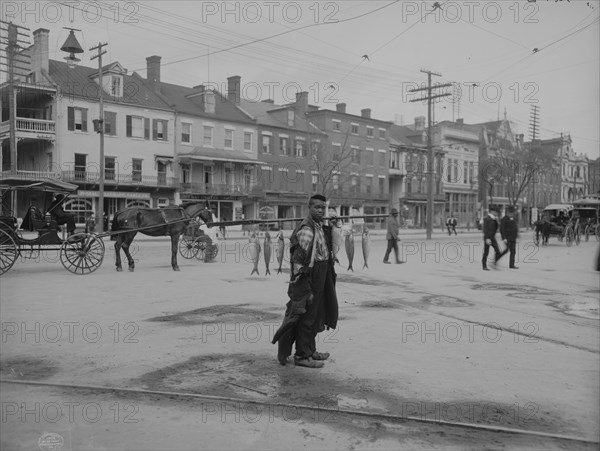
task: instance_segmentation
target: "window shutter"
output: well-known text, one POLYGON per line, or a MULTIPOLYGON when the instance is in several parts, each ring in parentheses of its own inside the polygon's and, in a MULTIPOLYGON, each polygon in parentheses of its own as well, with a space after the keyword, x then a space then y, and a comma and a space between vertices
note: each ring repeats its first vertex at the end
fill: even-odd
POLYGON ((81 109, 82 115, 82 130, 83 132, 87 132, 87 109, 81 109))
POLYGON ((167 141, 168 141, 168 120, 164 120, 163 123, 163 128, 164 140, 167 141))
POLYGON ((147 140, 151 139, 150 138, 150 122, 149 118, 144 118, 144 138, 147 140))
POLYGON ((72 107, 68 107, 68 130, 74 131, 74 108, 72 107))
POLYGON ((153 119, 152 122, 152 138, 153 140, 157 140, 157 122, 159 122, 155 119, 153 119))
POLYGON ((126 115, 126 135, 127 137, 131 137, 132 135, 132 118, 130 115, 126 115))

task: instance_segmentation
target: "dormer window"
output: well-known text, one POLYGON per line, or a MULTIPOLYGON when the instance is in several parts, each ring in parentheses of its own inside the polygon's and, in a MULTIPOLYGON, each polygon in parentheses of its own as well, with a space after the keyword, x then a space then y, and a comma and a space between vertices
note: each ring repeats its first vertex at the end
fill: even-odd
POLYGON ((111 84, 110 88, 111 90, 110 92, 113 97, 122 97, 122 76, 112 75, 111 78, 111 84))

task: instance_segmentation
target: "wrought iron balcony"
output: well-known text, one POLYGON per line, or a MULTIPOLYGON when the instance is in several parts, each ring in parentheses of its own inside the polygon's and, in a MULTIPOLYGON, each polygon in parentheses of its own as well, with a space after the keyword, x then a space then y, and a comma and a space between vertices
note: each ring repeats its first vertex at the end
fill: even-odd
POLYGON ((203 194, 222 195, 247 196, 250 189, 246 189, 242 184, 222 184, 200 183, 180 183, 180 189, 182 194, 203 194))
MULTIPOLYGON (((56 134, 56 123, 52 120, 21 118, 17 117, 16 122, 16 129, 15 131, 17 139, 40 139, 54 141, 56 134)), ((10 121, 5 121, 0 124, 0 139, 4 139, 8 138, 10 129, 10 121)))
MULTIPOLYGON (((176 188, 179 184, 178 178, 174 177, 168 177, 164 174, 160 174, 153 176, 136 173, 126 173, 122 174, 116 173, 109 173, 105 172, 104 185, 140 186, 159 187, 167 187, 176 188)), ((73 170, 75 171, 62 171, 62 180, 73 183, 88 183, 93 184, 99 182, 99 172, 94 172, 73 170)))

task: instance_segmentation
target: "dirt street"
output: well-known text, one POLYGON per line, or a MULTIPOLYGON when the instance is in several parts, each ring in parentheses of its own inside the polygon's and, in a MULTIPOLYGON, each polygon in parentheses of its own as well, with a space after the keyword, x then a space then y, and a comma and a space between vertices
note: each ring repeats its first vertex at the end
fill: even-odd
POLYGON ((20 261, 0 279, 2 331, 0 368, 2 405, 1 450, 324 449, 598 449, 599 434, 599 274, 591 269, 599 244, 595 240, 571 247, 552 239, 549 246, 536 248, 526 235, 519 244, 517 270, 508 270, 508 255, 495 271, 481 271, 482 240, 478 232, 451 237, 438 234, 430 241, 406 234, 400 245, 402 265, 383 265, 385 242, 381 234, 373 234, 368 268, 363 269, 359 236, 351 273, 342 249, 338 268, 339 328, 321 333, 317 348, 332 354, 321 370, 279 365, 271 338, 280 323, 285 309, 288 272, 277 275, 274 254, 269 277, 261 257, 258 276, 252 276, 246 237, 239 235, 221 242, 216 260, 210 263, 179 257, 180 272, 171 271, 169 242, 157 238, 135 242, 136 272, 115 272, 113 243, 106 241, 105 261, 95 273, 79 277, 65 271, 54 252, 36 261, 20 261))

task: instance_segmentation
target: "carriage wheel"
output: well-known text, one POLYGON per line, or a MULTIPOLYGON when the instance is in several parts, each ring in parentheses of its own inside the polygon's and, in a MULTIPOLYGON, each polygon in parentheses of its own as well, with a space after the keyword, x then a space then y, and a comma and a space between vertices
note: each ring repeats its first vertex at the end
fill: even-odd
POLYGON ((0 275, 6 273, 14 264, 19 255, 19 251, 15 242, 14 238, 8 233, 0 228, 0 275))
POLYGON ((540 233, 536 233, 534 230, 533 237, 533 241, 536 246, 539 246, 540 238, 540 233))
POLYGON ((595 232, 596 240, 599 241, 600 241, 600 224, 597 224, 595 228, 595 232))
POLYGON ((218 251, 218 246, 214 245, 210 237, 204 235, 196 238, 196 244, 198 248, 198 252, 196 258, 205 262, 209 262, 213 260, 217 257, 218 251))
POLYGON ((63 242, 60 252, 60 258, 61 262, 66 269, 72 273, 82 275, 92 273, 101 266, 104 257, 105 249, 103 241, 96 235, 88 233, 79 233, 71 236, 63 242))
POLYGON ((567 246, 570 247, 572 246, 574 239, 574 232, 572 228, 570 227, 568 227, 565 232, 565 237, 567 246))
POLYGON ((178 245, 179 252, 183 258, 190 259, 194 258, 198 252, 198 248, 196 244, 195 245, 195 240, 184 237, 183 236, 178 245))

